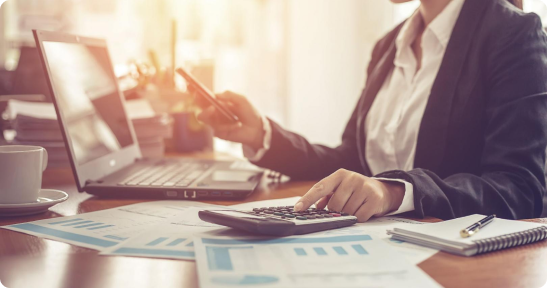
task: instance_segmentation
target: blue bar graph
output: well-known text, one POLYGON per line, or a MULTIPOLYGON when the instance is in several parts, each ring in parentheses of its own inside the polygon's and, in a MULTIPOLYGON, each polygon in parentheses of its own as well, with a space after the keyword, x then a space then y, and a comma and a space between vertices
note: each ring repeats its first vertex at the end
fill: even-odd
POLYGON ((348 255, 347 251, 342 247, 340 246, 337 246, 333 247, 333 250, 339 255, 348 255))
POLYGON ((344 242, 363 241, 372 240, 372 237, 369 235, 347 235, 345 236, 324 237, 302 238, 293 238, 289 237, 269 239, 225 239, 203 238, 202 241, 205 244, 230 245, 238 245, 261 244, 303 244, 326 243, 337 243, 344 242))
POLYGON ((157 256, 159 255, 164 256, 169 256, 193 258, 195 257, 195 253, 190 251, 175 251, 171 250, 153 249, 131 248, 127 248, 123 247, 111 252, 114 254, 118 254, 123 255, 126 253, 146 255, 157 256))
POLYGON ((307 255, 306 251, 302 248, 294 248, 295 253, 299 256, 307 256, 307 255))
POLYGON ((368 252, 364 249, 362 245, 358 244, 354 244, 356 245, 352 245, 352 247, 358 254, 363 255, 368 255, 368 252))
POLYGON ((152 241, 145 245, 148 246, 155 246, 159 244, 168 239, 167 237, 160 237, 152 241))
POLYGON ((234 247, 222 247, 206 246, 206 251, 208 262, 209 269, 212 271, 218 270, 229 271, 233 271, 233 265, 231 259, 229 250, 240 249, 252 249, 252 246, 234 247))
POLYGON ((83 220, 84 219, 77 218, 75 219, 61 221, 48 223, 51 225, 54 225, 59 224, 72 222, 77 221, 83 220))
POLYGON ((189 243, 185 246, 190 247, 194 247, 194 242, 193 241, 189 243))
POLYGON ((72 226, 84 224, 88 223, 92 223, 94 221, 78 221, 80 222, 76 222, 60 225, 63 226, 72 226))
POLYGON ((84 228, 96 226, 101 225, 105 225, 102 223, 91 223, 93 224, 89 224, 78 226, 73 227, 75 228, 84 228))
POLYGON ((314 247, 313 250, 318 254, 316 255, 322 256, 326 256, 327 254, 327 253, 324 248, 320 247, 314 247))
POLYGON ((95 230, 111 227, 116 225, 104 225, 102 226, 95 227, 89 228, 86 229, 90 230, 95 230))
POLYGON ((167 246, 175 246, 181 243, 182 242, 183 242, 187 239, 182 238, 178 238, 173 241, 167 244, 167 246))
POLYGON ((106 235, 103 237, 116 240, 123 241, 127 239, 129 238, 126 238, 113 235, 106 235))
POLYGON ((45 227, 29 223, 25 223, 21 224, 18 224, 10 226, 13 227, 24 230, 52 236, 57 237, 64 239, 82 243, 94 245, 102 247, 110 247, 115 245, 119 243, 119 242, 110 241, 98 238, 67 232, 45 227))

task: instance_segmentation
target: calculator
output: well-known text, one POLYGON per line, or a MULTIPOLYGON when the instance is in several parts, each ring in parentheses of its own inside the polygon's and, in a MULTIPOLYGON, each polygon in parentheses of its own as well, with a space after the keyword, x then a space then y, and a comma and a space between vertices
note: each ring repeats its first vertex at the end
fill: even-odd
POLYGON ((293 211, 294 206, 280 206, 278 207, 269 207, 255 208, 251 210, 206 210, 198 212, 200 219, 207 222, 247 231, 252 233, 279 236, 283 236, 298 235, 350 226, 357 222, 357 217, 344 213, 322 209, 310 208, 304 211, 296 212, 293 211))

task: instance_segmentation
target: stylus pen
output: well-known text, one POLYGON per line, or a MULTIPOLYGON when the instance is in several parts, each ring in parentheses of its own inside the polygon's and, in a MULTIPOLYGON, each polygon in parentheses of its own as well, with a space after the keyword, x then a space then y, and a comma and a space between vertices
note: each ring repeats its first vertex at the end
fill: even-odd
POLYGON ((466 238, 471 236, 475 234, 482 228, 492 222, 496 216, 495 214, 486 217, 475 223, 464 229, 460 231, 460 234, 462 238, 466 238))

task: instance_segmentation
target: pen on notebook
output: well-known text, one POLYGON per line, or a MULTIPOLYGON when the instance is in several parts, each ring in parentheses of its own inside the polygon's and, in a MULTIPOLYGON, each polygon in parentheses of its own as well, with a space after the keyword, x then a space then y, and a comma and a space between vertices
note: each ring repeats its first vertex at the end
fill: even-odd
POLYGON ((493 221, 496 216, 495 214, 486 217, 475 223, 464 229, 460 231, 460 234, 462 238, 466 238, 471 236, 478 232, 481 228, 487 225, 493 221))

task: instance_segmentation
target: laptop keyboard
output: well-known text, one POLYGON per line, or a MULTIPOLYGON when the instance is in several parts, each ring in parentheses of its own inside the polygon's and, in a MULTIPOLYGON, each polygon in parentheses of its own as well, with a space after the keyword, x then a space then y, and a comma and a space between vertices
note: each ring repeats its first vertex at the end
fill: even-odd
POLYGON ((209 167, 209 165, 193 163, 178 163, 174 164, 165 164, 143 168, 131 176, 118 183, 118 185, 133 186, 144 186, 167 187, 187 187, 204 173, 209 167))

